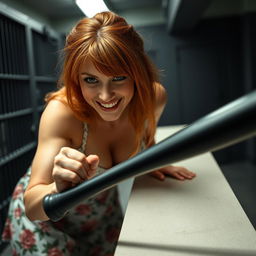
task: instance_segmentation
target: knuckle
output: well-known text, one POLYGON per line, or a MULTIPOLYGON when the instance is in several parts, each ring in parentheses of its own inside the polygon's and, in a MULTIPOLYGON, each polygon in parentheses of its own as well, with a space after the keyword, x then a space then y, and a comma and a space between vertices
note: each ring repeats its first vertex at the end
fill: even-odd
POLYGON ((61 147, 60 149, 60 153, 63 154, 66 152, 67 148, 68 147, 61 147))
POLYGON ((54 163, 55 165, 59 165, 63 158, 62 156, 58 154, 58 156, 57 154, 54 158, 54 163))
POLYGON ((70 175, 69 175, 72 180, 74 180, 76 177, 77 176, 75 172, 71 172, 70 175))
POLYGON ((70 174, 70 179, 74 182, 79 182, 80 180, 79 175, 78 177, 77 173, 73 172, 70 174))
POLYGON ((53 178, 55 179, 59 177, 59 172, 58 168, 53 168, 52 175, 53 178))
POLYGON ((80 163, 81 161, 81 163, 85 160, 85 156, 82 154, 78 154, 77 158, 80 163))
POLYGON ((76 169, 78 170, 82 169, 83 166, 81 162, 77 162, 76 165, 76 169))

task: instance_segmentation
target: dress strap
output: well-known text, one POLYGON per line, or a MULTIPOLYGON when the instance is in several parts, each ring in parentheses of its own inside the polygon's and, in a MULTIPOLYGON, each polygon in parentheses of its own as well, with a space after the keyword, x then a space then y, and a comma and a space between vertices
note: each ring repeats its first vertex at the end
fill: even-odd
POLYGON ((88 126, 85 122, 84 124, 83 133, 83 137, 81 147, 80 145, 79 151, 83 153, 85 152, 86 142, 87 142, 88 130, 88 126))
POLYGON ((140 149, 140 151, 143 151, 147 149, 146 144, 144 140, 144 138, 141 142, 140 149))

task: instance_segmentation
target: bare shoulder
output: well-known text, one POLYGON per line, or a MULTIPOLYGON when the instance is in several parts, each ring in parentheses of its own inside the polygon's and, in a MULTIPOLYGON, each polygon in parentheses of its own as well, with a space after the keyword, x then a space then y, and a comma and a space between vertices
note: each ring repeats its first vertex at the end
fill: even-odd
POLYGON ((167 100, 167 94, 165 89, 164 86, 159 83, 156 82, 154 85, 155 86, 156 100, 156 107, 155 114, 157 123, 160 118, 165 107, 167 100))
POLYGON ((165 89, 163 85, 157 82, 155 82, 154 87, 155 85, 156 99, 157 106, 161 105, 165 105, 165 104, 167 100, 167 94, 165 89))
POLYGON ((76 118, 70 108, 59 100, 51 100, 47 105, 41 117, 40 124, 39 134, 39 138, 45 139, 54 138, 61 138, 72 141, 75 134, 76 136, 82 128, 82 122, 76 118))

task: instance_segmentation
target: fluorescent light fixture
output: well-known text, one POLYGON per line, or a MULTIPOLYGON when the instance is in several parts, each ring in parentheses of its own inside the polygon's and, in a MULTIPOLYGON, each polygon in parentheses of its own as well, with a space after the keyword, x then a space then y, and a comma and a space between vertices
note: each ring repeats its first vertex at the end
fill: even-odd
POLYGON ((95 15, 96 13, 104 11, 109 11, 108 7, 106 5, 103 0, 76 0, 76 3, 78 6, 87 17, 91 17, 95 15))

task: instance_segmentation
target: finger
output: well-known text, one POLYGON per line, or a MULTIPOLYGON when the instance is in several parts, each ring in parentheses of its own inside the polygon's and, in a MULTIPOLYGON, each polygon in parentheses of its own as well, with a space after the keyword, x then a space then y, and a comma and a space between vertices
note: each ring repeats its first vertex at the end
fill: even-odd
POLYGON ((186 171, 182 171, 179 173, 185 177, 185 178, 190 179, 194 178, 196 175, 195 173, 185 170, 186 171))
POLYGON ((67 169, 60 168, 56 170, 55 168, 53 171, 53 178, 56 183, 59 183, 68 182, 76 184, 81 183, 83 181, 79 175, 75 172, 71 171, 67 169))
POLYGON ((90 178, 95 175, 98 167, 99 161, 99 157, 96 155, 89 155, 89 156, 85 158, 84 164, 84 168, 86 175, 87 179, 90 178))
POLYGON ((183 174, 186 173, 184 170, 184 173, 183 172, 181 169, 182 168, 177 167, 177 168, 172 166, 172 168, 170 169, 161 169, 161 171, 164 175, 169 176, 175 178, 179 180, 184 180, 185 178, 185 176, 183 174))
POLYGON ((176 178, 180 180, 188 179, 192 179, 196 176, 192 174, 194 173, 189 172, 185 170, 180 170, 176 171, 170 172, 172 173, 168 175, 171 175, 176 178))
POLYGON ((60 153, 71 159, 81 162, 83 162, 86 157, 83 153, 75 149, 68 147, 62 147, 60 151, 60 153))
POLYGON ((180 180, 184 180, 185 178, 185 177, 177 172, 173 172, 175 173, 172 173, 172 176, 177 179, 180 180))
POLYGON ((77 161, 81 163, 82 165, 79 172, 81 176, 83 179, 87 179, 88 177, 87 171, 88 167, 86 159, 86 155, 79 151, 75 149, 68 147, 64 147, 61 149, 61 153, 65 155, 65 156, 69 158, 77 161))
POLYGON ((190 171, 187 169, 186 168, 177 166, 178 167, 174 167, 178 170, 176 171, 179 171, 189 176, 196 176, 196 174, 195 173, 190 171))
POLYGON ((191 179, 192 179, 197 175, 193 175, 189 174, 190 175, 186 175, 186 178, 191 179))
POLYGON ((88 163, 91 168, 96 169, 98 167, 99 161, 99 157, 96 155, 89 155, 86 159, 88 163))
POLYGON ((99 157, 96 155, 89 155, 86 159, 88 166, 89 167, 87 173, 89 178, 90 177, 91 177, 95 175, 99 164, 99 157))
POLYGON ((84 169, 83 163, 79 161, 75 160, 72 159, 62 155, 57 155, 55 158, 55 165, 56 165, 61 168, 69 170, 75 172, 79 175, 81 179, 86 179, 86 173, 84 169))
POLYGON ((153 171, 155 172, 151 172, 150 175, 156 178, 161 181, 165 180, 165 176, 162 172, 158 171, 153 171))
POLYGON ((171 176, 178 177, 182 176, 187 179, 191 179, 195 177, 196 175, 196 174, 190 171, 183 167, 177 166, 171 166, 171 169, 163 169, 163 171, 166 175, 171 176))

